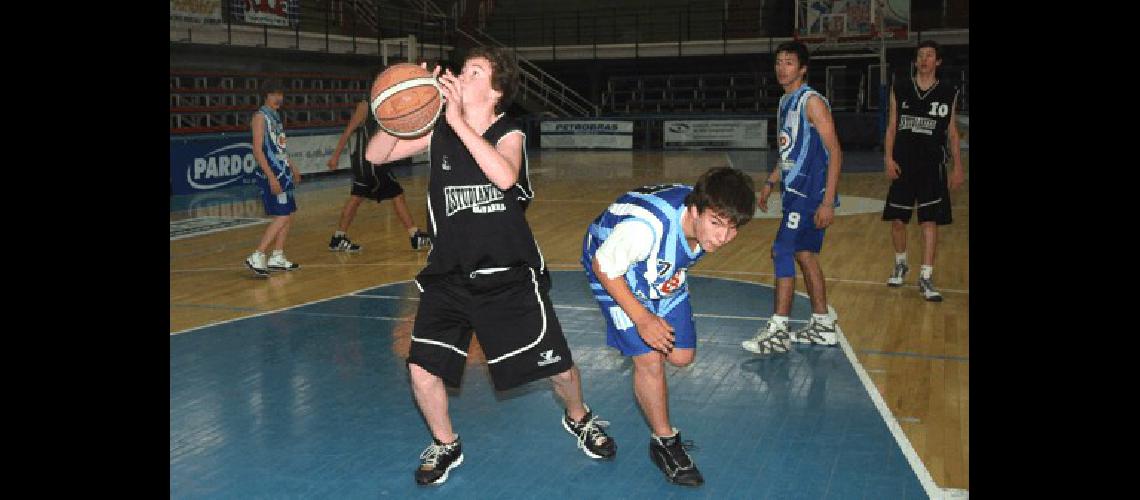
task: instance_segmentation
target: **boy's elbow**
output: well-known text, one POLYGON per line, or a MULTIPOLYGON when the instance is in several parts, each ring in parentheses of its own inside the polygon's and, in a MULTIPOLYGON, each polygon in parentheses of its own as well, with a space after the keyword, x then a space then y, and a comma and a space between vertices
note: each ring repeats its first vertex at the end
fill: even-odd
POLYGON ((499 179, 495 181, 495 185, 501 190, 506 191, 510 189, 517 184, 518 177, 518 173, 512 173, 506 175, 499 179))

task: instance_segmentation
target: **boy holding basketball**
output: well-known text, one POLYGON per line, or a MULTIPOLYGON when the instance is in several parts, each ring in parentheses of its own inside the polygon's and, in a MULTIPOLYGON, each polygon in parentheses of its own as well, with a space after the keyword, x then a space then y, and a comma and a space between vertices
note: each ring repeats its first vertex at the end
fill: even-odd
POLYGON ((434 241, 425 266, 414 280, 421 293, 407 360, 413 393, 434 440, 424 451, 414 479, 421 485, 442 483, 463 460, 460 438, 453 430, 445 386, 459 387, 473 330, 477 330, 495 388, 504 390, 547 377, 566 408, 560 424, 575 438, 578 447, 590 458, 613 458, 616 445, 600 426, 606 425, 583 403, 579 371, 575 365, 549 297, 550 281, 544 260, 523 213, 533 194, 528 178, 525 137, 520 124, 503 116, 518 86, 518 69, 512 54, 505 49, 478 47, 470 51, 459 75, 433 70, 446 103, 444 116, 426 136, 402 140, 386 133, 374 135, 366 151, 366 160, 381 164, 414 155, 430 146, 429 212, 434 241))
POLYGON ((245 260, 245 264, 259 277, 267 277, 271 270, 295 271, 300 266, 285 258, 283 251, 285 240, 292 222, 292 215, 296 210, 294 186, 300 183, 301 174, 288 160, 286 153, 286 138, 278 111, 283 103, 283 90, 279 81, 270 80, 262 84, 262 91, 266 101, 251 119, 253 154, 260 169, 258 181, 266 214, 273 217, 255 251, 245 260), (265 253, 272 242, 275 249, 267 261, 265 253))

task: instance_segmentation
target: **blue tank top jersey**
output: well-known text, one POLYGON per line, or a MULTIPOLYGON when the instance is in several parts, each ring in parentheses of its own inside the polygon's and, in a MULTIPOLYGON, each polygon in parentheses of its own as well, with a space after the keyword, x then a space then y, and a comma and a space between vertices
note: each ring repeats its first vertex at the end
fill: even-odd
MULTIPOLYGON (((286 152, 286 137, 283 129, 283 125, 278 113, 268 106, 262 106, 259 111, 266 117, 263 142, 260 146, 272 171, 274 172, 283 191, 293 189, 292 174, 286 152)), ((263 176, 265 174, 259 167, 256 171, 263 176)), ((267 183, 267 179, 260 179, 260 182, 267 183)))
MULTIPOLYGON (((806 103, 811 96, 817 96, 831 109, 826 99, 804 83, 794 92, 785 94, 780 98, 778 112, 778 139, 779 166, 782 170, 782 185, 783 191, 782 204, 784 212, 814 212, 822 201, 825 193, 828 171, 829 154, 823 143, 818 131, 810 122, 807 114, 806 103)), ((839 206, 839 196, 836 192, 835 206, 839 206)))
POLYGON ((623 194, 591 223, 584 241, 581 262, 584 266, 595 298, 604 306, 616 305, 591 270, 593 256, 619 223, 635 220, 649 227, 654 236, 651 250, 647 259, 632 264, 624 276, 635 296, 648 310, 662 317, 688 297, 685 271, 704 255, 703 250, 693 250, 687 242, 682 230, 680 217, 685 208, 684 199, 692 190, 691 186, 671 184, 645 187, 623 194))

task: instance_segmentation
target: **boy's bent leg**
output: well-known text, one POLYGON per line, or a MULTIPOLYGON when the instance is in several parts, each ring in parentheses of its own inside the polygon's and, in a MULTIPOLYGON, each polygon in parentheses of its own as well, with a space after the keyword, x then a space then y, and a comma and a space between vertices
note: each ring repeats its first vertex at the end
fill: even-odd
POLYGON ((653 434, 661 436, 667 436, 672 434, 672 428, 669 422, 668 411, 668 392, 665 378, 664 365, 664 358, 658 351, 653 351, 633 357, 634 393, 653 434))
MULTIPOLYGON (((669 424, 668 409, 668 394, 664 369, 665 357, 655 351, 633 357, 634 365, 634 390, 639 404, 648 421, 652 431, 649 447, 650 458, 672 483, 693 486, 703 484, 703 478, 692 459, 686 451, 678 430, 669 424)), ((686 355, 678 355, 677 360, 692 362, 692 349, 682 349, 690 352, 686 355)))

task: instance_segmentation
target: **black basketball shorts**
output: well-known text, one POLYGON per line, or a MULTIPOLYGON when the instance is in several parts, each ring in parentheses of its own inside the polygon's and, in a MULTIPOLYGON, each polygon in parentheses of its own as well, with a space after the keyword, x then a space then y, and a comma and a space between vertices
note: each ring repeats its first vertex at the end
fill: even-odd
POLYGON ((378 202, 396 197, 405 191, 395 178, 390 168, 385 165, 376 166, 365 160, 362 160, 353 165, 353 179, 351 191, 351 195, 372 199, 378 202))
POLYGON ((904 223, 909 223, 913 212, 917 209, 919 223, 934 222, 938 225, 952 224, 952 220, 948 182, 944 164, 940 162, 926 162, 909 165, 900 164, 901 175, 890 184, 882 217, 883 221, 900 220, 904 223))
POLYGON ((498 390, 504 390, 564 372, 573 366, 573 360, 549 296, 550 282, 549 275, 527 267, 519 267, 496 272, 472 273, 468 275, 450 275, 431 280, 423 279, 416 282, 422 293, 413 329, 408 361, 441 378, 448 387, 459 387, 467 359, 467 353, 474 331, 486 356, 494 387, 498 390))

